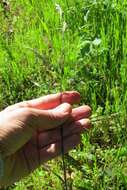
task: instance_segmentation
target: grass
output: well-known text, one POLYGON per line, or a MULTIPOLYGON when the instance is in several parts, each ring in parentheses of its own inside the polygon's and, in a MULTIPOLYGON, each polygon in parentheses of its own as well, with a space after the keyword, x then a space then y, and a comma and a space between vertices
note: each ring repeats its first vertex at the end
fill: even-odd
MULTIPOLYGON (((72 159, 67 159, 68 168, 68 182, 71 190, 123 190, 127 189, 127 142, 126 116, 127 94, 126 88, 127 84, 126 74, 127 68, 127 1, 115 0, 88 0, 67 0, 58 0, 57 2, 52 0, 43 1, 31 0, 12 0, 5 2, 1 0, 0 5, 0 104, 1 110, 8 105, 24 100, 30 99, 47 94, 58 92, 62 81, 63 90, 78 90, 81 94, 82 100, 81 104, 87 104, 91 106, 93 111, 93 119, 102 116, 99 120, 97 119, 89 133, 83 135, 81 145, 76 149, 69 153, 72 159), (55 8, 55 2, 63 9, 63 16, 61 21, 59 12, 55 8), (64 38, 61 31, 63 26, 63 21, 67 22, 67 28, 64 33, 64 38), (64 72, 61 79, 60 71, 61 63, 64 64, 64 72), (117 113, 119 115, 108 117, 113 113, 117 113)), ((48 163, 49 170, 54 172, 50 172, 42 167, 41 167, 25 179, 14 185, 8 189, 21 190, 51 190, 62 189, 61 181, 56 174, 62 174, 60 157, 48 163)))

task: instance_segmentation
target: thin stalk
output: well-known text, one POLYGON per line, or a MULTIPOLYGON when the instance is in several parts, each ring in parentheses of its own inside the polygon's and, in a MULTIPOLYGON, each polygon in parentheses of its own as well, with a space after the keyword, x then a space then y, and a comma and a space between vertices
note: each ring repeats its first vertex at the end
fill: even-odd
POLYGON ((65 154, 64 147, 64 143, 63 130, 63 126, 61 126, 61 131, 60 129, 61 133, 61 147, 62 161, 63 170, 64 178, 64 188, 62 189, 67 190, 68 189, 67 182, 67 177, 66 166, 64 152, 65 154))
MULTIPOLYGON (((61 125, 61 131, 60 129, 61 133, 61 148, 62 162, 63 169, 64 179, 64 185, 63 190, 68 190, 67 182, 67 178, 66 165, 65 158, 64 153, 65 155, 64 144, 63 129, 63 125, 61 125)), ((64 33, 62 30, 62 42, 61 55, 61 59, 62 61, 60 63, 60 70, 61 78, 60 85, 61 99, 61 104, 62 102, 62 96, 63 88, 62 79, 64 75, 64 33)))
MULTIPOLYGON (((65 22, 63 22, 63 19, 62 11, 61 10, 60 25, 62 21, 63 23, 62 24, 62 35, 61 33, 62 37, 61 50, 61 54, 59 63, 60 69, 60 78, 61 76, 60 85, 61 99, 60 103, 62 104, 62 93, 64 89, 63 90, 63 85, 62 80, 64 76, 64 62, 65 58, 64 49, 64 33, 66 29, 65 22)), ((63 125, 59 126, 61 127, 61 131, 60 129, 61 135, 61 148, 62 162, 64 182, 63 190, 68 190, 67 179, 66 165, 65 158, 64 153, 65 155, 64 144, 63 129, 63 125)))
POLYGON ((109 115, 95 116, 91 116, 91 118, 90 118, 92 123, 98 122, 104 120, 115 118, 115 117, 120 115, 122 113, 120 112, 116 112, 118 113, 113 113, 109 115))

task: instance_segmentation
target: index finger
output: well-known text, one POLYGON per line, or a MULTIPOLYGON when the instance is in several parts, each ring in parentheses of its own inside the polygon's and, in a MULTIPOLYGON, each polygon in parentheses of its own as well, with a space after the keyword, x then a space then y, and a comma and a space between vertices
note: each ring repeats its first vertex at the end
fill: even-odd
POLYGON ((5 109, 8 110, 12 110, 23 107, 29 107, 39 109, 45 110, 52 109, 58 106, 63 103, 76 104, 80 102, 80 94, 76 91, 65 91, 65 92, 54 94, 48 95, 38 98, 31 100, 25 101, 18 103, 15 104, 5 109))
POLYGON ((28 102, 30 106, 38 109, 52 109, 58 106, 63 103, 65 103, 74 104, 79 103, 80 99, 80 94, 78 92, 74 91, 68 91, 64 92, 55 94, 47 95, 43 97, 41 97, 37 99, 32 100, 28 102))

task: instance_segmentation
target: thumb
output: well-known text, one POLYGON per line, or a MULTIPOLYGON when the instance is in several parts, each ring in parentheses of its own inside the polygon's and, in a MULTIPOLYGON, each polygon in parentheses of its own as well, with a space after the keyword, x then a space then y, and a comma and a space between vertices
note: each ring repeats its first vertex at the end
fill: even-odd
POLYGON ((32 117, 33 115, 31 122, 33 128, 34 126, 34 128, 43 130, 55 128, 55 127, 59 126, 65 122, 71 114, 72 110, 71 105, 67 103, 64 103, 54 109, 50 110, 44 110, 32 109, 32 117))

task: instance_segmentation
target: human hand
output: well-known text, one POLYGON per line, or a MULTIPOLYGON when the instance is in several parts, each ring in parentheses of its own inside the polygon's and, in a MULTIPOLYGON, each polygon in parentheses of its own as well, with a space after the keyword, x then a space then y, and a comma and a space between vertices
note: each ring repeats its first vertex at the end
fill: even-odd
POLYGON ((61 139, 60 126, 63 125, 64 149, 66 153, 68 151, 77 145, 80 141, 80 134, 85 130, 90 127, 90 122, 88 118, 90 115, 91 111, 90 107, 86 106, 81 106, 77 108, 72 109, 71 104, 79 103, 80 99, 80 96, 78 92, 65 92, 63 93, 49 95, 36 99, 15 104, 6 108, 6 109, 0 112, 0 152, 2 156, 4 163, 4 174, 0 181, 1 186, 9 185, 16 181, 20 180, 22 177, 26 176, 44 162, 49 160, 61 154, 61 139))

